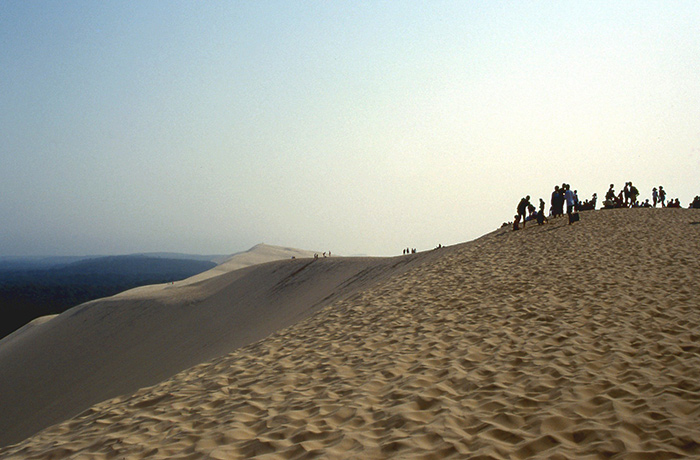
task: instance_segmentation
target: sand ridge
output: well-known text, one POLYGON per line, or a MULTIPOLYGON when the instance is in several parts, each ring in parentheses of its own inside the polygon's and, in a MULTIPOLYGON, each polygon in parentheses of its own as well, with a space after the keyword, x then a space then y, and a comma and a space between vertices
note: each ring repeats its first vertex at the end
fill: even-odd
POLYGON ((295 323, 337 300, 349 297, 391 275, 430 258, 431 253, 407 257, 385 258, 367 258, 289 259, 236 269, 195 281, 187 280, 171 284, 142 287, 75 307, 43 324, 9 336, 0 341, 0 446, 20 441, 44 428, 72 417, 96 403, 152 385, 194 365, 205 362, 263 338, 280 329, 295 323))
POLYGON ((448 458, 516 459, 533 458, 635 459, 700 457, 700 292, 696 285, 700 269, 700 211, 659 209, 584 212, 580 223, 568 227, 562 218, 549 225, 512 232, 505 229, 441 253, 441 258, 414 268, 334 305, 299 323, 230 354, 196 366, 134 394, 100 403, 73 419, 47 429, 22 443, 0 450, 1 458, 65 458, 77 455, 98 458, 448 458))

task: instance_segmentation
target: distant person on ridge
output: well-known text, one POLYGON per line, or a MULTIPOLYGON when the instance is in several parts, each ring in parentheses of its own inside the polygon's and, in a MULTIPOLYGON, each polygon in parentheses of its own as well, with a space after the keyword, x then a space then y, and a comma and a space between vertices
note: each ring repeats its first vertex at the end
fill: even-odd
POLYGON ((529 203, 527 208, 528 210, 528 220, 536 219, 536 214, 537 214, 535 206, 533 204, 529 203))
POLYGON ((652 190, 652 200, 653 206, 655 209, 659 198, 658 192, 656 187, 655 186, 652 190))
POLYGON ((557 207, 556 206, 559 193, 558 190, 558 186, 555 186, 554 190, 551 195, 550 202, 550 211, 552 216, 556 217, 556 211, 557 207))
POLYGON ((610 184, 610 187, 605 196, 605 199, 611 201, 615 202, 616 197, 614 189, 614 184, 610 184))
POLYGON ((537 214, 537 221, 538 225, 542 225, 549 220, 547 218, 545 215, 545 204, 544 200, 540 197, 539 204, 539 210, 537 214))
POLYGON ((570 188, 571 185, 565 184, 565 191, 564 193, 567 205, 567 214, 569 218, 569 224, 573 224, 573 219, 572 214, 574 210, 575 202, 575 196, 573 192, 570 188))
POLYGON ((666 192, 663 188, 663 186, 659 186, 659 200, 661 204, 662 208, 665 207, 666 207, 665 201, 666 197, 666 192))
POLYGON ((557 217, 563 215, 563 198, 562 193, 558 185, 556 185, 553 192, 551 196, 551 203, 552 213, 553 217, 557 217))
POLYGON ((639 191, 638 190, 632 183, 633 182, 629 182, 629 194, 631 203, 630 204, 631 206, 636 204, 637 203, 637 199, 639 195, 639 191))
POLYGON ((530 204, 530 196, 528 195, 524 198, 522 198, 517 207, 517 212, 519 216, 522 216, 522 223, 523 229, 525 226, 525 221, 527 214, 528 207, 530 204))

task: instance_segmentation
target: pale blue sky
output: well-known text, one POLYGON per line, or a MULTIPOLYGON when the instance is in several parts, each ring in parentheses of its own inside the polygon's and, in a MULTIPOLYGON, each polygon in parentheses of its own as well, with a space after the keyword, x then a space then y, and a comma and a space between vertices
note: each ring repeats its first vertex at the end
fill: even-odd
POLYGON ((685 206, 700 190, 700 3, 693 1, 505 1, 415 2, 186 2, 2 1, 0 12, 0 255, 117 254, 150 251, 234 253, 260 242, 346 254, 395 255, 408 246, 421 250, 471 240, 510 220, 522 195, 548 199, 554 184, 570 183, 584 198, 631 179, 648 198, 652 186, 662 185, 685 206))

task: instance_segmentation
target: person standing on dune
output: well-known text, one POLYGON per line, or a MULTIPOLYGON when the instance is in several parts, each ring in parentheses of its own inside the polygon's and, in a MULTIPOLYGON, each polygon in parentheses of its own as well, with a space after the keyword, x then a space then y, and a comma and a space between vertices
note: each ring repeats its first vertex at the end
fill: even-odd
POLYGON ((551 213, 553 217, 557 217, 558 215, 558 211, 557 213, 558 208, 559 196, 560 196, 559 191, 559 187, 560 186, 556 185, 553 192, 552 193, 550 202, 551 208, 550 206, 551 213))
POLYGON ((519 216, 522 216, 522 224, 523 228, 525 227, 525 223, 526 215, 528 207, 530 204, 530 196, 528 195, 524 198, 522 198, 517 207, 517 212, 519 216))
POLYGON ((659 200, 661 204, 662 208, 665 207, 666 207, 665 201, 666 197, 666 192, 663 188, 663 186, 659 186, 659 190, 658 192, 659 196, 659 200))
POLYGON ((564 184, 564 191, 565 189, 564 196, 566 201, 567 207, 567 214, 569 218, 569 224, 572 224, 573 220, 572 214, 574 210, 575 202, 575 196, 573 192, 570 188, 570 184, 564 184))

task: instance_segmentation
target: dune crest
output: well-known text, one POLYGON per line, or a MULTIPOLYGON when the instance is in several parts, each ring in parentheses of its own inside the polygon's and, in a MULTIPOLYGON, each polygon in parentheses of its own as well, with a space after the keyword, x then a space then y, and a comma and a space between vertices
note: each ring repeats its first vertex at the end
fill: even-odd
POLYGON ((183 281, 188 283, 193 283, 229 272, 250 266, 274 261, 295 258, 312 258, 316 252, 309 250, 304 250, 286 247, 276 246, 260 243, 245 251, 233 255, 217 266, 212 269, 183 281))
POLYGON ((584 212, 581 222, 569 227, 563 219, 513 232, 505 228, 469 243, 431 253, 438 255, 336 302, 307 319, 227 355, 193 367, 137 393, 97 404, 73 419, 54 426, 14 446, 0 450, 2 458, 59 458, 74 455, 139 458, 248 458, 271 459, 310 458, 472 458, 495 459, 556 458, 675 458, 700 456, 700 293, 696 284, 700 276, 700 210, 642 209, 584 212))
POLYGON ((428 258, 431 254, 394 258, 287 258, 288 253, 302 255, 306 252, 266 246, 254 248, 241 258, 234 256, 222 271, 173 283, 136 288, 114 296, 85 303, 69 310, 38 327, 27 328, 20 334, 12 334, 0 341, 0 446, 19 441, 46 427, 74 416, 94 404, 109 398, 130 393, 163 380, 180 371, 230 352, 308 317, 333 302, 347 297, 428 258), (235 268, 274 256, 276 261, 235 268))

